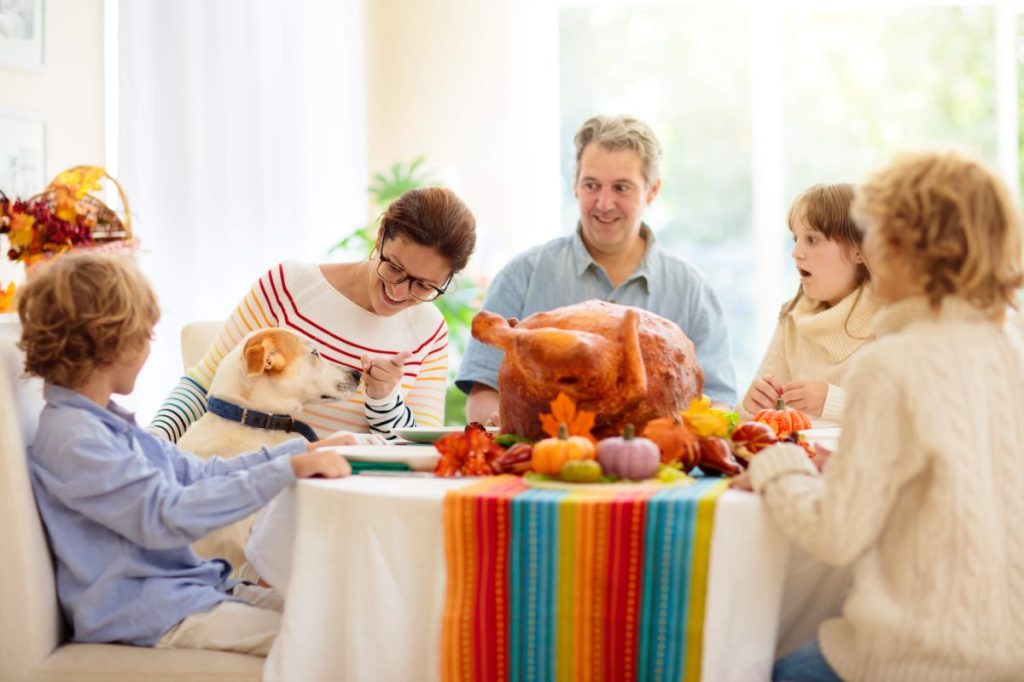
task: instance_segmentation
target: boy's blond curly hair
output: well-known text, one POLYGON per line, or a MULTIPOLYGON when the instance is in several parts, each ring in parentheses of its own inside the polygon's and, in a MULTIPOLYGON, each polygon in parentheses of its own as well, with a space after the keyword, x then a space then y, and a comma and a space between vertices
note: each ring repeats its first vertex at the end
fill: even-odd
POLYGON ((944 296, 961 296, 998 319, 1004 314, 1007 306, 1017 309, 1017 292, 1024 283, 1024 242, 1018 211, 1005 184, 982 164, 956 151, 907 153, 896 157, 890 164, 871 175, 857 190, 853 210, 854 218, 862 225, 877 230, 884 260, 895 262, 894 258, 907 262, 908 274, 936 309, 944 296))
POLYGON ((21 339, 18 345, 25 353, 25 370, 27 374, 36 375, 48 382, 73 389, 82 386, 95 370, 129 358, 151 337, 160 313, 155 294, 150 284, 134 264, 122 256, 73 252, 42 267, 41 272, 17 291, 17 307, 22 329, 21 339))

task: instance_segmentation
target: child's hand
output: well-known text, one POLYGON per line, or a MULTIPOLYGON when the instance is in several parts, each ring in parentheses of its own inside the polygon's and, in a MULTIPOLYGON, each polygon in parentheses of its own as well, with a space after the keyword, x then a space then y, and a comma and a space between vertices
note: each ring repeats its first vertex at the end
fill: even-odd
POLYGON ((745 471, 732 477, 730 481, 730 486, 735 489, 748 492, 753 492, 752 484, 750 475, 748 471, 745 471))
POLYGON ((782 385, 771 375, 766 375, 754 380, 743 400, 743 409, 751 414, 763 409, 774 409, 783 391, 782 385))
POLYGON ((329 478, 337 478, 351 475, 351 467, 346 459, 334 451, 331 446, 322 446, 316 443, 310 445, 309 451, 305 454, 294 455, 291 459, 291 465, 297 478, 307 478, 318 476, 329 478))
POLYGON ((399 383, 403 375, 404 363, 412 354, 406 350, 391 356, 375 356, 363 355, 361 359, 363 378, 366 388, 366 395, 373 399, 387 398, 399 383))
POLYGON ((787 406, 804 412, 813 417, 820 417, 823 410, 828 390, 828 384, 822 382, 796 381, 787 384, 783 387, 781 395, 787 406))
POLYGON ((815 444, 815 450, 816 454, 811 458, 811 461, 815 466, 819 472, 822 472, 825 465, 832 455, 832 451, 826 447, 820 444, 815 444))

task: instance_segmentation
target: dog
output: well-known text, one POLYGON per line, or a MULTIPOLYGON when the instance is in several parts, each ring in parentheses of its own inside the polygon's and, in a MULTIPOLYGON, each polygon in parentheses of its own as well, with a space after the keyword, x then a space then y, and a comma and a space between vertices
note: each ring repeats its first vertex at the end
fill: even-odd
MULTIPOLYGON (((210 410, 190 427, 177 443, 180 448, 206 459, 215 455, 230 456, 283 442, 306 432, 306 438, 316 438, 309 428, 295 418, 306 405, 343 400, 355 391, 360 381, 361 373, 327 362, 312 343, 297 333, 283 328, 269 328, 251 332, 220 362, 208 392, 210 410)), ((233 576, 252 579, 251 571, 243 551, 256 515, 251 516, 212 532, 192 545, 200 557, 225 559, 234 567, 233 576)), ((368 434, 353 434, 353 443, 382 444, 384 439, 368 434)))

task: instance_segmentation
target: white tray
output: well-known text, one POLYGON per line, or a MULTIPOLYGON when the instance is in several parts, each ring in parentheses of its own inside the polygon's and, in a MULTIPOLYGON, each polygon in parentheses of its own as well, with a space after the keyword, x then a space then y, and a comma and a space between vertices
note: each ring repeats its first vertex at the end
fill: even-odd
POLYGON ((352 461, 391 463, 402 463, 417 471, 432 471, 440 456, 437 450, 431 445, 384 445, 380 446, 364 445, 352 445, 333 448, 337 452, 352 461))
MULTIPOLYGON (((417 443, 432 443, 444 436, 455 433, 464 433, 465 426, 447 426, 445 427, 412 427, 396 430, 396 433, 402 438, 417 443)), ((500 431, 498 427, 485 427, 487 431, 496 434, 500 431)))

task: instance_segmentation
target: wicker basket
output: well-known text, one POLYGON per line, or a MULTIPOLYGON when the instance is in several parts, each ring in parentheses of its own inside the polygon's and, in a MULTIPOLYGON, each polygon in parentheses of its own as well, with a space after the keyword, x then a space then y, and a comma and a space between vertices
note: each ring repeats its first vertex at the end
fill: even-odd
POLYGON ((123 208, 123 218, 97 197, 87 193, 77 200, 79 211, 85 213, 93 224, 92 237, 98 247, 110 242, 120 241, 133 242, 130 207, 127 196, 121 184, 104 170, 94 166, 76 166, 61 173, 52 181, 44 192, 34 197, 29 201, 44 199, 55 209, 60 192, 78 188, 60 183, 60 179, 70 173, 97 171, 102 171, 102 175, 114 185, 118 192, 123 208))

